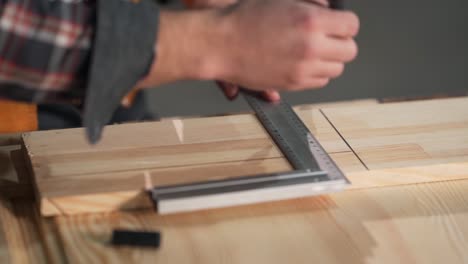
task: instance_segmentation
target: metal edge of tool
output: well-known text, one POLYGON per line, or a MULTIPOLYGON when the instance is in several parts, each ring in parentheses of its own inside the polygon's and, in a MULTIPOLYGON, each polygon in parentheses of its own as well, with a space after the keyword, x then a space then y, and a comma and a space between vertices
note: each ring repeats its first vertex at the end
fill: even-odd
MULTIPOLYGON (((277 118, 268 116, 262 107, 263 103, 247 94, 249 104, 256 113, 260 121, 275 142, 279 145, 281 151, 285 150, 285 145, 291 138, 298 139, 295 146, 286 146, 295 155, 295 147, 306 148, 310 156, 302 157, 292 156, 296 159, 294 162, 296 170, 280 173, 238 177, 233 179, 219 180, 153 188, 150 193, 156 205, 158 213, 162 214, 238 205, 317 195, 341 190, 350 183, 338 167, 290 106, 286 102, 273 106, 274 115, 283 115, 279 118, 284 120, 279 125, 273 123, 277 118), (285 126, 288 130, 292 130, 291 134, 287 132, 288 140, 283 138, 281 126, 285 126), (309 162, 303 159, 309 159, 314 162, 309 162), (296 169, 305 167, 307 169, 296 169)), ((286 156, 291 163, 291 155, 286 156)), ((267 103, 265 106, 270 107, 267 103)))
MULTIPOLYGON (((152 199, 157 205, 158 213, 168 213, 182 211, 189 211, 226 206, 293 198, 322 194, 344 189, 350 182, 314 136, 288 103, 283 100, 276 104, 268 103, 258 98, 258 94, 243 89, 242 93, 263 126, 295 170, 281 174, 261 175, 234 179, 160 188, 152 188, 151 193, 152 199), (213 199, 213 196, 224 197, 223 199, 213 199), (289 141, 284 139, 283 134, 288 136, 289 141), (271 196, 271 191, 275 191, 276 195, 271 196), (304 193, 297 190, 308 190, 304 193), (273 123, 274 118, 278 124, 273 123), (304 148, 307 143, 307 150, 304 148)), ((338 10, 344 10, 344 0, 333 0, 330 4, 330 8, 338 10)))
POLYGON ((315 158, 313 157, 308 145, 307 136, 310 132, 293 110, 289 104, 284 100, 277 102, 271 103, 259 98, 256 94, 243 90, 242 94, 247 102, 254 111, 258 119, 272 139, 295 170, 309 169, 315 171, 321 170, 315 158))
POLYGON ((314 136, 289 104, 284 99, 279 102, 272 104, 258 98, 256 94, 247 91, 243 91, 244 97, 255 112, 257 117, 276 144, 291 164, 296 169, 305 169, 326 171, 331 180, 344 179, 349 185, 349 181, 320 143, 314 136))
POLYGON ((194 211, 244 205, 251 204, 307 197, 341 191, 344 189, 347 184, 344 180, 329 180, 324 182, 314 182, 288 185, 273 187, 231 192, 224 192, 213 194, 175 198, 169 198, 159 197, 156 207, 159 214, 168 214, 194 211))
POLYGON ((189 184, 185 184, 163 187, 158 187, 153 189, 153 195, 159 199, 173 199, 184 198, 203 195, 209 195, 221 193, 245 191, 256 189, 271 188, 304 183, 328 181, 327 172, 319 171, 301 170, 303 171, 291 171, 280 173, 276 173, 260 175, 245 176, 222 180, 216 180, 204 182, 200 182, 189 184))

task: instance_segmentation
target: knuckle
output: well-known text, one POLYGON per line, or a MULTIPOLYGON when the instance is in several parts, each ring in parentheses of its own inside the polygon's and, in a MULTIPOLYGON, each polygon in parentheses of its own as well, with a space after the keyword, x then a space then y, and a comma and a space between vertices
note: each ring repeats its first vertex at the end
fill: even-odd
POLYGON ((293 71, 291 71, 287 79, 287 85, 286 85, 289 89, 290 90, 295 90, 299 88, 297 87, 301 87, 303 86, 306 79, 305 76, 304 71, 302 66, 298 65, 299 66, 293 67, 293 71))
POLYGON ((299 27, 307 31, 312 32, 318 31, 320 29, 320 25, 318 17, 317 12, 310 11, 308 12, 303 11, 301 14, 297 16, 297 23, 299 27))
POLYGON ((286 85, 287 87, 292 89, 292 87, 300 86, 302 83, 302 76, 296 73, 294 73, 290 75, 288 79, 287 85, 286 85))
POLYGON ((317 37, 312 36, 308 36, 310 37, 305 40, 304 41, 301 54, 303 59, 307 59, 308 60, 313 59, 318 57, 320 52, 320 46, 318 42, 317 44, 317 37))

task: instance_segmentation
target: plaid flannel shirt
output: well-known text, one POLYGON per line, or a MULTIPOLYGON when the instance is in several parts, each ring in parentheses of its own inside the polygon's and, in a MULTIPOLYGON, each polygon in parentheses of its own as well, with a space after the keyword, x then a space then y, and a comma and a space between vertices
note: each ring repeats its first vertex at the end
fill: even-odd
POLYGON ((83 97, 85 92, 86 72, 88 64, 95 21, 96 9, 94 3, 87 1, 79 3, 75 1, 46 1, 2 0, 0 6, 0 96, 21 100, 38 102, 78 97, 83 97))
POLYGON ((94 143, 100 138, 103 126, 107 124, 123 98, 146 73, 152 63, 158 25, 158 6, 149 0, 0 0, 0 97, 33 102, 83 100, 83 123, 86 128, 89 140, 94 143))

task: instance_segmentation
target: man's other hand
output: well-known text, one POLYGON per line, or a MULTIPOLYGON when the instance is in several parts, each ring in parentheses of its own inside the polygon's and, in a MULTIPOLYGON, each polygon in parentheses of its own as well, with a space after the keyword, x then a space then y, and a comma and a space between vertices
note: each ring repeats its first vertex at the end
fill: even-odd
POLYGON ((148 75, 140 84, 143 88, 184 79, 215 80, 225 81, 228 87, 224 89, 230 98, 236 93, 237 85, 257 91, 263 91, 270 100, 279 99, 277 91, 296 91, 323 87, 332 79, 337 77, 343 73, 345 64, 351 61, 357 56, 358 48, 354 39, 359 29, 359 18, 352 12, 327 9, 327 3, 322 0, 313 1, 297 0, 242 0, 221 8, 206 8, 189 11, 161 11, 159 38, 157 46, 157 58, 148 75))
POLYGON ((337 77, 343 73, 345 64, 351 61, 356 57, 358 49, 354 39, 359 29, 359 20, 353 12, 332 10, 311 2, 294 0, 273 1, 269 0, 244 0, 231 7, 226 15, 227 25, 224 48, 226 47, 224 59, 225 70, 222 74, 223 80, 256 90, 280 90, 293 91, 323 87, 332 79, 337 77))

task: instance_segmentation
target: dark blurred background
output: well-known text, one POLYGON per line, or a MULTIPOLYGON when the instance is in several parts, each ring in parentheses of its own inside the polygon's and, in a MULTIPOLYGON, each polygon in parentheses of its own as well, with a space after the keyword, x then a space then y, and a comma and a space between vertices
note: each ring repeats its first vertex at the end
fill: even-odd
MULTIPOLYGON (((357 60, 348 66, 344 75, 331 83, 324 89, 284 95, 292 104, 297 104, 367 98, 410 97, 428 96, 438 94, 446 95, 464 93, 468 92, 468 0, 359 0, 353 1, 347 0, 347 8, 356 12, 361 20, 361 30, 358 39, 360 53, 357 60)), ((211 115, 242 111, 248 109, 245 103, 239 99, 233 102, 228 102, 212 82, 197 82, 187 81, 164 86, 148 91, 150 109, 163 117, 182 116, 211 115)))

